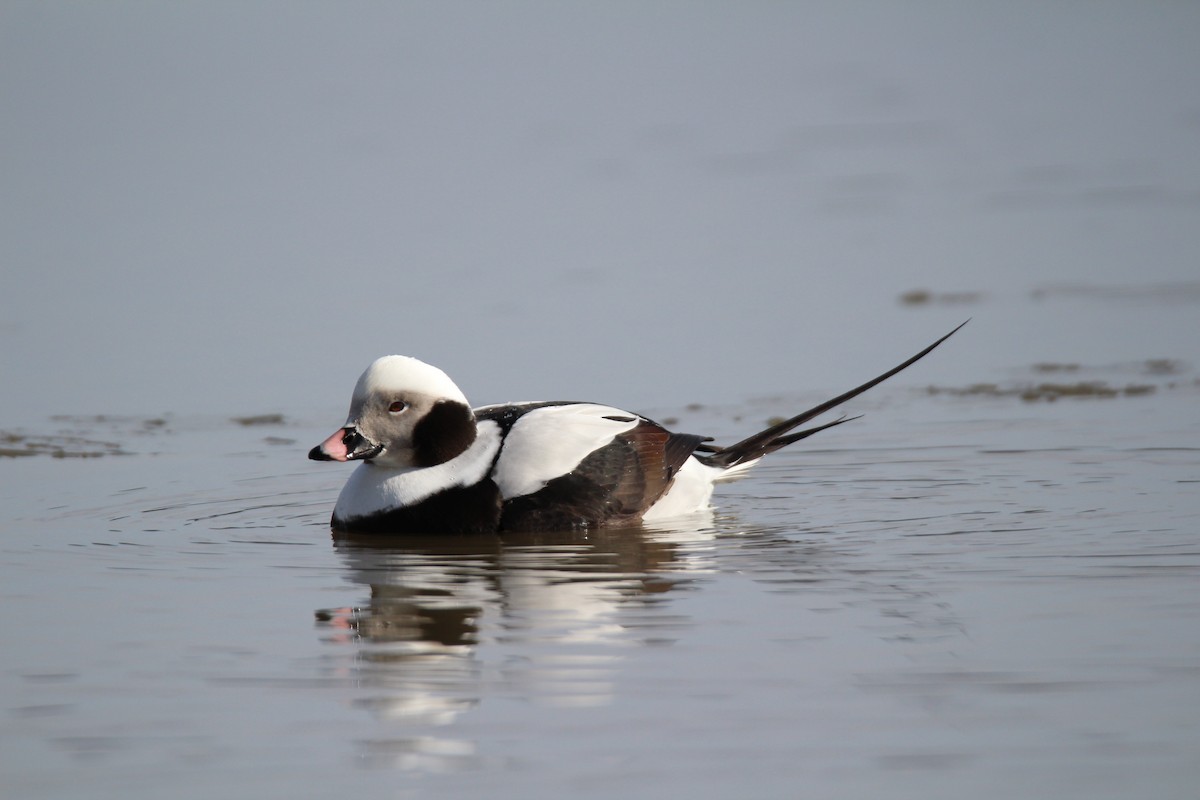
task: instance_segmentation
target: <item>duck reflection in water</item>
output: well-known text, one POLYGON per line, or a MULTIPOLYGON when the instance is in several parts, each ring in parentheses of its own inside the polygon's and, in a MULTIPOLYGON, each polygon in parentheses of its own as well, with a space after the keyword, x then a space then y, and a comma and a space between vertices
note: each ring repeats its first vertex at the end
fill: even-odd
MULTIPOLYGON (((485 681, 490 695, 502 688, 553 705, 583 706, 607 704, 612 694, 607 677, 621 656, 619 647, 641 641, 638 637, 666 638, 685 621, 669 613, 662 597, 695 571, 696 555, 678 541, 679 533, 640 526, 596 531, 448 537, 444 534, 426 537, 339 536, 334 542, 353 582, 369 586, 369 600, 362 606, 318 610, 316 619, 332 643, 356 646, 352 670, 357 683, 384 691, 360 703, 378 716, 421 724, 446 725, 478 703, 485 681), (478 656, 481 644, 491 645, 488 660, 478 656), (510 647, 526 654, 514 660, 510 647), (533 664, 527 653, 542 652, 533 664)), ((690 538, 701 545, 713 534, 693 530, 690 538)))
MULTIPOLYGON (((461 718, 484 701, 578 709, 607 706, 630 688, 626 679, 639 653, 682 640, 686 646, 709 621, 692 618, 681 594, 717 586, 717 573, 734 573, 757 584, 764 593, 794 598, 771 606, 790 609, 753 624, 777 629, 782 636, 821 640, 844 628, 860 631, 866 639, 915 642, 962 636, 961 623, 938 595, 930 593, 922 565, 898 566, 858 533, 787 525, 742 527, 733 515, 723 515, 688 530, 646 526, 578 532, 424 537, 338 536, 334 546, 365 603, 317 612, 318 624, 335 647, 333 677, 353 687, 354 705, 388 723, 384 737, 359 742, 364 763, 425 771, 474 769, 481 763, 472 738, 442 735, 464 727, 461 718), (809 610, 800 629, 794 612, 809 610), (853 600, 830 607, 830 597, 853 600)), ((481 711, 470 717, 485 724, 494 718, 481 711)))

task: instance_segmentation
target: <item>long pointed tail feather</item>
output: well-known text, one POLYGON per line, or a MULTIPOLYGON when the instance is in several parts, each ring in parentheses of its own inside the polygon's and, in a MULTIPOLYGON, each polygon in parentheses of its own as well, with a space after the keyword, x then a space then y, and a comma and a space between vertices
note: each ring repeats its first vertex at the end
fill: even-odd
POLYGON ((725 448, 703 447, 712 454, 698 457, 707 464, 727 469, 758 459, 767 454, 825 429, 857 418, 841 418, 832 422, 794 433, 789 432, 818 416, 857 396, 907 368, 931 352, 967 324, 967 320, 906 361, 871 380, 859 386, 725 448))

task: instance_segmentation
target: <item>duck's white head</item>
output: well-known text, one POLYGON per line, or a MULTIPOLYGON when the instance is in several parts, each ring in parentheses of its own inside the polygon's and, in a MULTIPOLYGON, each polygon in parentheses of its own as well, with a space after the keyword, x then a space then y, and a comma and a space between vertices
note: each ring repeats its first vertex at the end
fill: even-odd
POLYGON ((314 460, 365 460, 375 465, 396 468, 419 468, 444 463, 465 451, 476 438, 475 419, 464 394, 442 370, 411 357, 391 355, 378 358, 361 375, 355 387, 346 424, 308 454, 314 460))

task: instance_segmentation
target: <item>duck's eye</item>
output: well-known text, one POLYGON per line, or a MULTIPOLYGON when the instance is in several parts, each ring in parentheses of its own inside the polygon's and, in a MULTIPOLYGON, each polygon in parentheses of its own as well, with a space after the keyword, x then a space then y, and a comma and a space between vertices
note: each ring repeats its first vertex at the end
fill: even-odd
POLYGON ((398 400, 391 403, 388 408, 390 413, 399 413, 404 411, 409 406, 406 402, 398 400))

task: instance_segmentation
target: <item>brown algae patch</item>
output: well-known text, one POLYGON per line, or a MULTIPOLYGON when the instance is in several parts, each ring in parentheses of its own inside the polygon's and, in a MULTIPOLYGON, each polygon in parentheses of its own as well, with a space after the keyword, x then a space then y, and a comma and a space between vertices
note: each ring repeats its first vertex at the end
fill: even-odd
POLYGON ((915 289, 902 293, 898 298, 901 305, 912 306, 919 306, 933 304, 951 305, 980 303, 983 299, 983 295, 978 292, 969 291, 936 293, 926 289, 915 289))
POLYGON ((1044 362, 1033 364, 1031 368, 1034 373, 1046 373, 1077 372, 1081 369, 1081 365, 1074 363, 1063 363, 1044 362))
POLYGON ((46 455, 57 458, 94 458, 109 455, 126 455, 119 445, 113 442, 97 441, 75 436, 63 435, 31 435, 5 431, 0 431, 0 457, 21 457, 46 455))
POLYGON ((1145 374, 1152 375, 1177 375, 1186 370, 1186 365, 1181 361, 1173 359, 1161 358, 1156 358, 1152 359, 1146 359, 1142 364, 1142 369, 1145 374))
POLYGON ((1059 298, 1076 299, 1080 298, 1114 302, 1128 301, 1157 303, 1155 302, 1188 303, 1200 302, 1200 281, 1187 281, 1173 283, 1116 285, 1080 283, 1050 284, 1033 289, 1029 294, 1034 301, 1041 301, 1059 298))
POLYGON ((1156 391, 1157 387, 1149 384, 1129 384, 1123 387, 1115 387, 1099 381, 1085 381, 1073 383, 1040 383, 1021 392, 1020 397, 1027 402, 1046 401, 1053 401, 1063 398, 1089 398, 1108 399, 1124 396, 1136 396, 1150 394, 1156 391))
POLYGON ((268 413, 264 414, 236 417, 232 418, 232 421, 243 426, 277 425, 285 423, 285 418, 283 414, 279 413, 268 413))
POLYGON ((964 387, 945 387, 929 386, 926 391, 932 395, 943 394, 964 397, 1017 397, 1026 402, 1055 401, 1062 398, 1085 399, 1109 399, 1147 395, 1156 392, 1158 387, 1151 384, 1128 384, 1124 386, 1113 386, 1101 381, 1081 381, 1073 383, 1043 382, 1032 384, 1004 387, 994 383, 982 383, 964 387))
POLYGON ((59 414, 50 416, 50 420, 64 426, 67 431, 90 431, 100 428, 120 431, 125 434, 152 434, 165 430, 170 422, 166 417, 140 417, 102 414, 86 415, 59 414))
MULTIPOLYGON (((1036 362, 1027 369, 1036 377, 1030 380, 1007 383, 979 383, 963 387, 948 387, 928 386, 926 392, 932 395, 942 394, 963 397, 1015 397, 1027 402, 1055 401, 1061 399, 1110 399, 1150 395, 1160 390, 1171 390, 1190 384, 1173 380, 1146 381, 1137 379, 1173 378, 1190 370, 1186 362, 1168 358, 1150 358, 1139 361, 1102 365, 1084 365, 1072 362, 1036 362), (1125 376, 1127 381, 1108 381, 1095 378, 1083 379, 1096 373, 1125 376)), ((1193 384, 1200 385, 1200 378, 1193 384)))
POLYGON ((58 458, 93 458, 116 455, 129 455, 136 451, 126 449, 135 438, 143 440, 171 433, 172 420, 167 416, 148 417, 101 414, 76 415, 70 414, 58 414, 49 417, 57 429, 50 433, 32 432, 21 430, 0 430, 0 457, 19 457, 43 455, 58 458))

